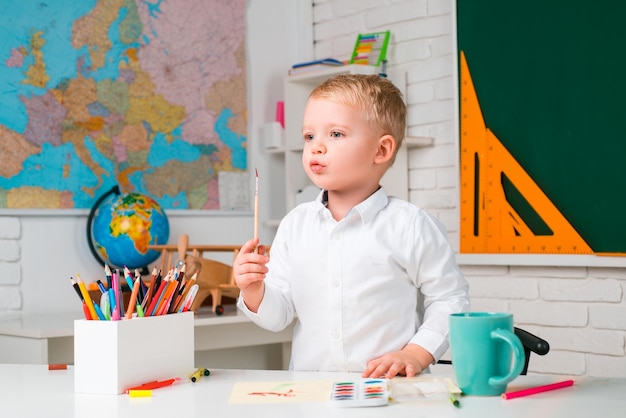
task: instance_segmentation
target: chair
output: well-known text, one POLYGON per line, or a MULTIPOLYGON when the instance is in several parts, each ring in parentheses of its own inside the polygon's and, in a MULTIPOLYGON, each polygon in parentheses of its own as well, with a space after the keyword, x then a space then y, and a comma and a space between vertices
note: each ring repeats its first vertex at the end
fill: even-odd
MULTIPOLYGON (((516 335, 520 340, 524 349, 525 357, 525 363, 521 375, 526 375, 527 373, 531 353, 535 353, 542 356, 548 353, 550 348, 548 342, 518 327, 514 327, 514 331, 516 335)), ((439 360, 437 364, 446 364, 451 365, 453 361, 447 360, 439 360)))
POLYGON ((525 356, 525 364, 523 369, 520 375, 526 375, 530 358, 532 352, 542 356, 548 354, 550 347, 548 342, 520 328, 515 327, 514 331, 520 340, 524 348, 525 356))

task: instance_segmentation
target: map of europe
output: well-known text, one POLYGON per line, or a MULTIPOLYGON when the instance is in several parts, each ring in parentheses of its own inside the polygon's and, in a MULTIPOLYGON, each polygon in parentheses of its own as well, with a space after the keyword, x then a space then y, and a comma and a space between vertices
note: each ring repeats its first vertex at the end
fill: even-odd
POLYGON ((123 192, 142 193, 153 198, 165 209, 220 209, 219 173, 245 173, 247 168, 246 127, 245 0, 84 0, 68 3, 63 0, 7 0, 0 4, 0 185, 0 209, 74 209, 91 208, 98 198, 117 184, 123 192))

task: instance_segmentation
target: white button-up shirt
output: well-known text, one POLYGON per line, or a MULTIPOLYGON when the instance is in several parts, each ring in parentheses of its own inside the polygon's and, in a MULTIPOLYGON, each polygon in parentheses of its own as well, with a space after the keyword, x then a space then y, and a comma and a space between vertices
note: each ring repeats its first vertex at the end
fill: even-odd
POLYGON ((320 198, 297 206, 282 221, 272 244, 264 297, 256 314, 247 309, 240 297, 238 307, 259 326, 274 331, 282 330, 295 319, 290 368, 296 370, 342 371, 364 371, 368 361, 387 353, 400 350, 408 343, 419 344, 437 359, 448 349, 448 318, 450 314, 469 309, 468 285, 455 262, 455 255, 437 221, 415 205, 388 195, 381 189, 348 212, 344 219, 336 222, 320 198))

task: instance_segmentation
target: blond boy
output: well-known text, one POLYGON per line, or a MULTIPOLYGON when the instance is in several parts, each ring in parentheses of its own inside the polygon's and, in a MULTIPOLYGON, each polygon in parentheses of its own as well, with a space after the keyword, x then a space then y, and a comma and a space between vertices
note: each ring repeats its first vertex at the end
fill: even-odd
POLYGON ((403 140, 406 126, 406 108, 399 90, 388 80, 375 75, 340 75, 326 81, 311 92, 304 113, 302 135, 304 146, 302 157, 304 169, 311 181, 321 189, 318 199, 297 206, 282 220, 273 243, 270 260, 262 244, 256 254, 257 240, 250 240, 244 244, 233 266, 236 283, 242 291, 237 306, 258 325, 270 330, 280 331, 295 320, 290 368, 295 370, 358 371, 365 377, 392 377, 398 374, 412 376, 419 374, 444 353, 448 346, 448 315, 469 309, 468 286, 455 262, 455 255, 437 221, 415 205, 387 195, 380 185, 380 180, 392 163, 403 140))

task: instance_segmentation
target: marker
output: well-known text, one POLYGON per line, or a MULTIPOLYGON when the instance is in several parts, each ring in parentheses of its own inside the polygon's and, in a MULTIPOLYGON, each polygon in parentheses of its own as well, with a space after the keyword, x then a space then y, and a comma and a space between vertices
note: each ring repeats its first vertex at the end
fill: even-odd
POLYGON ((99 320, 106 320, 106 317, 103 312, 99 306, 96 302, 93 302, 93 305, 95 309, 97 316, 99 320))
POLYGON ((109 300, 109 293, 107 290, 107 293, 102 294, 100 299, 101 309, 104 315, 106 320, 110 320, 111 318, 111 312, 109 300))
POLYGON ((530 388, 521 390, 502 394, 502 398, 506 400, 511 399, 522 397, 544 392, 554 390, 571 386, 574 384, 574 380, 566 380, 561 382, 530 388))
POLYGON ((97 283, 98 287, 100 290, 102 294, 106 293, 107 291, 102 282, 98 278, 97 283))
POLYGON ((202 376, 208 376, 210 375, 210 371, 208 369, 200 367, 195 372, 190 375, 190 380, 193 382, 199 381, 202 376))
POLYGON ((449 399, 453 405, 454 406, 458 408, 460 408, 460 403, 458 399, 453 395, 451 394, 449 398, 449 399))
POLYGON ((104 269, 107 282, 107 287, 109 290, 112 286, 112 282, 111 279, 112 273, 108 265, 109 264, 105 264, 104 269))
POLYGON ((191 288, 180 308, 178 312, 186 312, 190 310, 193 303, 197 294, 199 288, 198 284, 194 284, 191 288))
POLYGON ((181 379, 179 378, 173 378, 168 380, 160 381, 153 381, 142 384, 138 386, 132 387, 125 390, 126 394, 134 390, 149 390, 156 389, 168 386, 181 379))
POLYGON ((108 297, 109 305, 111 312, 115 309, 116 303, 115 294, 113 289, 109 287, 108 292, 108 297))

